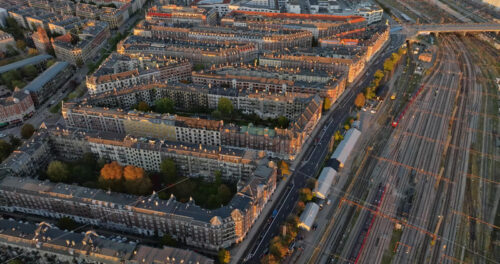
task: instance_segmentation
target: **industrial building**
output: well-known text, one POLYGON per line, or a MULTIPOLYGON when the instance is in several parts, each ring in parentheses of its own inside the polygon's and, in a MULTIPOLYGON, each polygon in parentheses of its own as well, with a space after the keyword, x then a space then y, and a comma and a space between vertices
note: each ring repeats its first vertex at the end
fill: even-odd
POLYGON ((320 208, 319 207, 316 203, 312 202, 311 202, 306 205, 306 206, 304 211, 302 212, 298 226, 298 227, 303 229, 309 232, 312 228, 320 208))
POLYGON ((327 199, 325 198, 329 195, 330 189, 330 188, 337 175, 337 171, 330 167, 325 167, 322 171, 318 179, 315 187, 314 192, 315 197, 322 199, 327 199))
POLYGON ((361 134, 361 132, 354 128, 350 128, 352 129, 348 130, 344 137, 344 138, 340 143, 333 154, 332 153, 331 159, 337 160, 341 169, 344 165, 347 159, 351 153, 361 134))

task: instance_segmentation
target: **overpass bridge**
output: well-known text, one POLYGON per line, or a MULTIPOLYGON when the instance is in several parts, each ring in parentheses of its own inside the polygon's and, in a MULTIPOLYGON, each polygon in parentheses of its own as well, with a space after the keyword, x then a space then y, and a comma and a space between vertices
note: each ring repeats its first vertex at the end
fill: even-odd
POLYGON ((500 23, 455 23, 453 24, 406 24, 402 25, 402 29, 400 34, 403 34, 409 37, 422 34, 437 33, 467 33, 490 32, 500 32, 500 23))

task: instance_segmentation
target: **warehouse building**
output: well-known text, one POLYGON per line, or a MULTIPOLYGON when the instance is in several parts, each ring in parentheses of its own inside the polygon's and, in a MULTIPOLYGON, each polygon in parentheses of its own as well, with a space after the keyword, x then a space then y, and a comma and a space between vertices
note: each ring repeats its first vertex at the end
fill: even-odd
POLYGON ((317 181, 314 191, 314 195, 319 198, 321 199, 325 199, 329 194, 330 190, 330 188, 337 175, 337 171, 330 167, 325 167, 322 171, 317 181))
POLYGON ((302 212, 298 226, 298 227, 303 229, 307 231, 311 230, 315 221, 317 215, 319 211, 319 207, 316 203, 312 202, 311 202, 306 205, 306 209, 302 212))
POLYGON ((347 159, 353 150, 355 145, 357 142, 361 134, 361 132, 354 128, 349 129, 344 137, 344 138, 340 143, 333 154, 332 153, 331 159, 338 161, 339 165, 341 169, 344 165, 347 159))

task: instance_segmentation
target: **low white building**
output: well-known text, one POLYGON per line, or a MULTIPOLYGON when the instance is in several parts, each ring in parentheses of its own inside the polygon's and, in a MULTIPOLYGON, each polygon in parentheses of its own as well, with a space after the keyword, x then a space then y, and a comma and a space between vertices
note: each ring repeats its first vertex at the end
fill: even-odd
POLYGON ((326 199, 326 198, 329 194, 332 184, 337 175, 337 171, 330 167, 325 167, 322 171, 317 181, 314 191, 313 191, 315 196, 321 199, 326 199))
POLYGON ((300 221, 299 222, 298 227, 303 229, 307 231, 311 230, 316 218, 320 208, 319 207, 316 203, 312 202, 311 202, 307 204, 305 209, 302 213, 300 217, 300 221))
POLYGON ((352 129, 348 130, 344 137, 344 138, 340 143, 333 154, 332 153, 331 159, 337 160, 339 163, 339 167, 342 168, 347 159, 351 153, 361 134, 361 132, 354 128, 350 128, 352 129))

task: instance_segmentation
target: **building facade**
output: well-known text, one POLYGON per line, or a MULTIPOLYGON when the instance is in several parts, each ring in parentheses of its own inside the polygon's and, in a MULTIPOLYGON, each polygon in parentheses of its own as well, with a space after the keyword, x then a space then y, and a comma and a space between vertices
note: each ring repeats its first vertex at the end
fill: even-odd
POLYGON ((23 120, 32 115, 35 111, 34 103, 29 93, 25 91, 14 91, 10 97, 4 98, 0 98, 0 123, 8 123, 10 124, 22 122, 23 120))
POLYGON ((156 56, 142 56, 138 58, 112 53, 93 74, 87 77, 86 83, 90 94, 93 95, 113 91, 118 91, 122 89, 132 87, 141 84, 146 84, 152 82, 177 82, 182 80, 187 81, 191 80, 192 64, 187 61, 170 59, 156 56))

